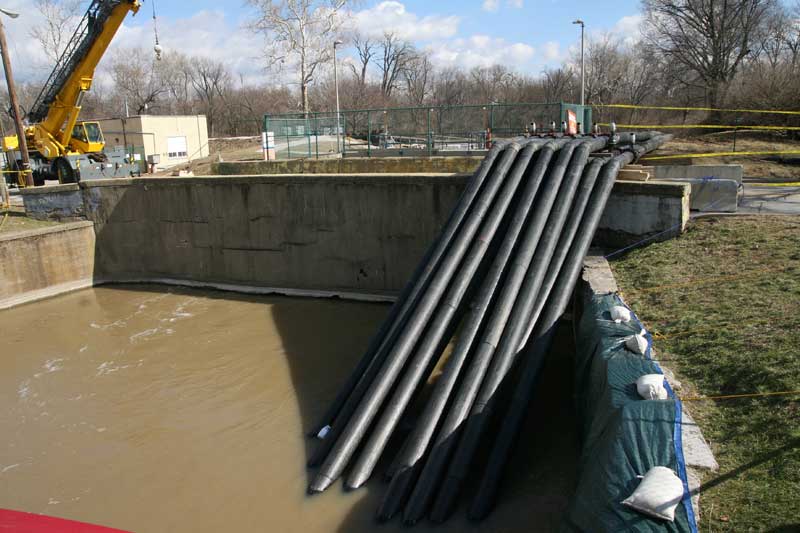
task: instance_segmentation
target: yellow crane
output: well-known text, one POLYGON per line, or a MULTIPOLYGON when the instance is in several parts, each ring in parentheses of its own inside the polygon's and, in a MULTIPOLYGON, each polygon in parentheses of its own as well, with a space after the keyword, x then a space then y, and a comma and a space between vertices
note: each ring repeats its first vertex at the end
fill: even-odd
MULTIPOLYGON (((45 179, 57 179, 62 183, 105 177, 126 176, 138 171, 138 166, 130 162, 124 149, 106 153, 103 135, 98 122, 78 122, 84 95, 90 90, 96 68, 128 13, 137 13, 141 5, 140 0, 92 0, 78 27, 26 117, 28 125, 25 130, 35 185, 42 185, 45 179)), ((16 135, 3 138, 3 151, 12 170, 19 168, 18 153, 19 141, 16 135)))

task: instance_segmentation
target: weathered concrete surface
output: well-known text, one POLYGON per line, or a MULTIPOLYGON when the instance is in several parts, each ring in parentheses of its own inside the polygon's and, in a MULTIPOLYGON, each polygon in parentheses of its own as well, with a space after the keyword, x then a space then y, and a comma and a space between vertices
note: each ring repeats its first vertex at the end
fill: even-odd
POLYGON ((95 235, 92 222, 83 221, 65 224, 43 229, 15 233, 5 236, 0 236, 0 309, 92 285, 95 267, 95 235))
POLYGON ((174 278, 315 291, 390 293, 400 290, 429 244, 435 238, 462 190, 465 178, 457 175, 419 176, 384 174, 380 175, 296 175, 189 178, 143 178, 86 182, 82 185, 89 218, 96 224, 97 240, 96 276, 106 279, 174 278))
POLYGON ((27 215, 33 218, 41 220, 53 220, 70 221, 85 220, 85 215, 83 199, 78 183, 73 184, 53 185, 20 189, 27 215))
MULTIPOLYGON (((171 284, 186 281, 223 286, 234 285, 252 290, 299 294, 392 295, 401 289, 424 252, 441 229, 470 175, 456 174, 301 174, 291 175, 93 180, 80 185, 84 214, 94 223, 97 236, 94 278, 99 281, 127 281, 170 280, 171 284)), ((648 232, 676 233, 684 222, 683 200, 688 201, 688 185, 632 182, 617 182, 612 195, 610 225, 598 232, 596 245, 614 246, 640 240, 648 232), (638 209, 639 202, 646 203, 646 209, 638 209)), ((62 193, 72 201, 74 190, 70 188, 40 196, 48 199, 62 193)), ((46 213, 50 209, 44 201, 34 206, 46 213)))
POLYGON ((690 219, 689 201, 690 197, 690 185, 685 183, 653 181, 642 182, 634 181, 619 181, 615 184, 595 237, 594 244, 608 248, 623 247, 645 239, 655 241, 669 239, 681 233, 690 219))
POLYGON ((708 165, 676 165, 666 164, 654 166, 654 178, 657 180, 670 180, 675 179, 679 180, 694 179, 724 179, 733 180, 740 184, 742 183, 743 175, 743 169, 742 165, 732 164, 708 165))
POLYGON ((220 162, 212 165, 212 171, 219 175, 304 174, 342 174, 387 173, 472 173, 478 166, 483 158, 482 156, 461 156, 459 157, 392 157, 370 158, 303 159, 270 161, 232 162, 220 162))
POLYGON ((732 179, 716 179, 694 178, 681 181, 691 184, 690 209, 694 211, 707 212, 727 212, 732 213, 737 211, 740 189, 739 183, 732 179))

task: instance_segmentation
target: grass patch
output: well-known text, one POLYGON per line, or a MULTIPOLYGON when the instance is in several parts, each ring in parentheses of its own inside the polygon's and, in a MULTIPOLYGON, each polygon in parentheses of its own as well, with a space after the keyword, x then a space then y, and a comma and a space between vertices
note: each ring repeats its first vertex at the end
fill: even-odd
MULTIPOLYGON (((699 218, 682 237, 634 251, 611 263, 623 296, 653 333, 658 334, 654 344, 660 359, 683 380, 682 396, 711 395, 799 390, 800 382, 800 217, 752 217, 699 218)), ((788 397, 690 402, 689 407, 713 448, 721 469, 703 479, 701 531, 800 531, 800 394, 788 397)))

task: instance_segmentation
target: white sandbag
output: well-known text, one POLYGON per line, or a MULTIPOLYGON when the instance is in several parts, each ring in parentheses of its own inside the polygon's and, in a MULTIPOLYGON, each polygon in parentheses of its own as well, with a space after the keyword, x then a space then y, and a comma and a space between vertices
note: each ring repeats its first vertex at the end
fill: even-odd
POLYGON ((648 342, 642 331, 641 333, 627 337, 625 340, 625 344, 628 350, 643 356, 646 352, 648 346, 648 342))
POLYGON ((640 377, 636 380, 636 386, 638 394, 644 399, 649 400, 664 400, 668 398, 668 393, 664 385, 664 374, 648 374, 640 377))
POLYGON ((631 495, 621 503, 639 512, 649 516, 673 522, 675 510, 683 496, 684 489, 682 481, 670 468, 658 466, 649 470, 643 477, 641 482, 631 495))
POLYGON ((626 307, 622 306, 615 306, 611 308, 610 313, 612 319, 615 323, 619 323, 623 322, 626 323, 630 322, 632 318, 632 314, 630 310, 626 307))

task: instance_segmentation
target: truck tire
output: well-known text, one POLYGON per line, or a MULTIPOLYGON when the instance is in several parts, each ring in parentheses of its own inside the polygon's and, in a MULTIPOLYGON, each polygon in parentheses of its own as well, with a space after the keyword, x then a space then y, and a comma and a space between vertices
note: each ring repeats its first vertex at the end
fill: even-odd
POLYGON ((58 178, 59 182, 63 184, 76 182, 76 174, 69 161, 63 157, 59 157, 54 160, 52 164, 52 173, 58 178))

